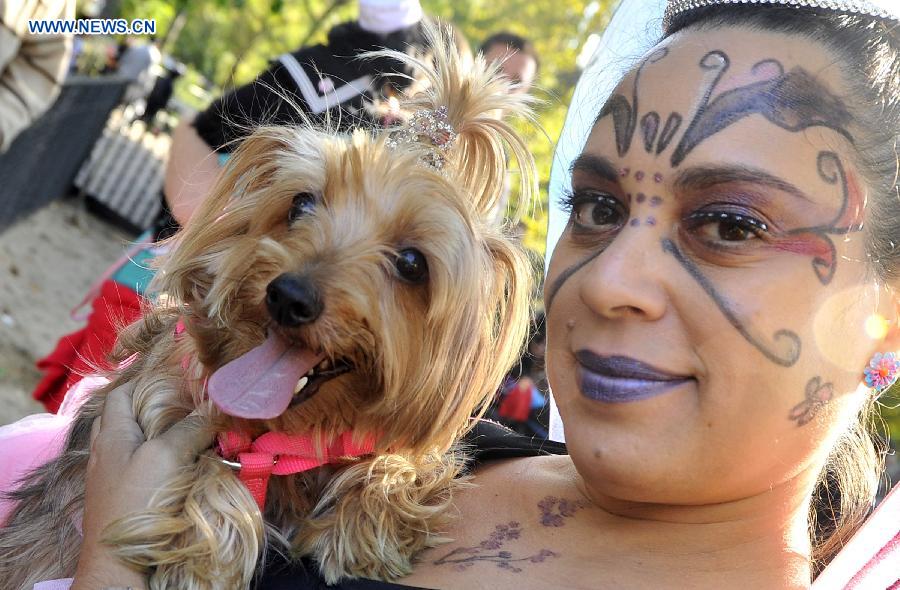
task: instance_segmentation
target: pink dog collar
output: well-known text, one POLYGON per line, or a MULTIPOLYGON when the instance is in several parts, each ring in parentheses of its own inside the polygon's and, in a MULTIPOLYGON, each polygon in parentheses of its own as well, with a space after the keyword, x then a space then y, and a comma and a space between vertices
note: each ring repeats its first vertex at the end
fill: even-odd
POLYGON ((268 432, 253 440, 246 433, 231 431, 222 433, 218 436, 218 451, 228 465, 239 469, 238 476, 245 484, 261 510, 264 509, 268 481, 271 475, 289 475, 309 470, 324 465, 371 454, 375 446, 375 437, 367 436, 358 445, 354 440, 353 431, 345 431, 329 445, 323 435, 317 445, 311 435, 290 435, 278 432, 268 432), (238 465, 230 463, 236 458, 238 465))

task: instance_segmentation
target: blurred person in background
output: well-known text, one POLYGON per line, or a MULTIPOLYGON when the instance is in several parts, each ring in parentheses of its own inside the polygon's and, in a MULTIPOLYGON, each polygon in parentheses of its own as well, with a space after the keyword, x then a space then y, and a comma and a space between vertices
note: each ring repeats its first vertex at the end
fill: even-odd
MULTIPOLYGON (((529 93, 536 79, 539 67, 539 60, 538 55, 532 43, 524 37, 508 32, 499 32, 491 35, 482 43, 479 52, 487 62, 498 63, 502 72, 514 85, 513 93, 518 94, 529 93)), ((504 189, 504 194, 494 218, 494 222, 501 222, 505 216, 512 186, 511 179, 507 178, 504 189)))
POLYGON ((388 100, 395 94, 404 90, 409 81, 394 74, 405 73, 399 64, 388 58, 358 59, 360 54, 385 48, 423 53, 426 49, 422 23, 424 14, 418 0, 359 0, 359 20, 339 24, 329 31, 327 43, 304 47, 280 56, 253 81, 222 96, 191 121, 185 121, 175 130, 164 185, 165 202, 173 215, 170 222, 183 223, 212 187, 224 160, 236 146, 235 141, 247 135, 253 127, 263 124, 301 124, 308 117, 315 122, 330 120, 345 129, 377 125, 376 115, 365 107, 375 101, 388 100))
POLYGON ((56 100, 67 71, 72 47, 71 35, 55 34, 30 34, 27 21, 37 19, 69 19, 75 16, 75 0, 26 1, 0 0, 0 152, 6 151, 17 135, 43 114, 56 100))
POLYGON ((537 76, 539 68, 539 58, 531 41, 518 35, 508 32, 498 32, 488 37, 481 46, 480 52, 488 62, 499 62, 502 71, 516 86, 516 92, 521 93, 529 92, 537 76))
POLYGON ((156 78, 152 89, 146 99, 146 105, 143 113, 141 119, 148 127, 153 124, 158 112, 166 108, 174 92, 175 81, 184 74, 184 67, 181 63, 172 63, 164 66, 164 74, 156 78))
POLYGON ((548 399, 548 386, 546 378, 544 361, 546 346, 545 316, 543 312, 538 312, 532 321, 529 332, 529 342, 518 363, 510 370, 496 398, 485 416, 502 424, 523 435, 544 439, 548 437, 549 422, 548 399))
POLYGON ((162 62, 162 56, 154 36, 147 42, 142 42, 133 38, 128 40, 118 59, 117 66, 117 74, 130 81, 124 100, 126 105, 147 97, 153 87, 156 76, 156 67, 162 62))

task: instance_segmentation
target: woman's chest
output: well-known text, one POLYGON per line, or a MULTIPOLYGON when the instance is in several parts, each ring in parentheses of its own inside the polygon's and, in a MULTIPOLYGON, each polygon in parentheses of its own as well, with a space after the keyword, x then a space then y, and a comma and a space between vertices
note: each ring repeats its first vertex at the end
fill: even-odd
POLYGON ((616 544, 614 540, 582 522, 587 515, 578 516, 583 507, 556 496, 550 496, 532 511, 511 515, 498 510, 496 514, 483 514, 479 525, 469 527, 452 542, 425 551, 418 557, 414 573, 400 582, 405 585, 445 589, 475 589, 480 588, 521 590, 555 588, 588 589, 617 588, 660 588, 658 583, 649 583, 653 578, 647 575, 646 564, 640 553, 616 544))

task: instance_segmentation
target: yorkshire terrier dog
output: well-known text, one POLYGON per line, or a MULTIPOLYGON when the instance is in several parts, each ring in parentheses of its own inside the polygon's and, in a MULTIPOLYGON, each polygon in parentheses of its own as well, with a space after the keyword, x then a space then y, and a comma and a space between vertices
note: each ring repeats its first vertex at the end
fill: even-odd
POLYGON ((347 577, 393 579, 409 572, 416 552, 441 542, 465 459, 455 444, 520 354, 528 324, 531 267, 517 244, 489 221, 501 198, 509 153, 519 166, 525 199, 535 191, 533 164, 523 142, 500 114, 527 115, 527 99, 509 93, 506 81, 480 59, 466 60, 448 48, 447 33, 433 33, 434 64, 399 54, 393 56, 426 73, 431 87, 403 104, 408 120, 392 128, 341 135, 309 126, 260 128, 236 150, 214 191, 175 240, 156 277, 160 301, 119 336, 110 385, 92 394, 77 416, 61 456, 31 473, 13 494, 18 506, 0 533, 0 588, 29 590, 38 581, 72 576, 80 548, 79 522, 92 425, 109 393, 125 382, 134 383, 133 413, 150 440, 199 407, 220 443, 156 494, 153 509, 118 520, 104 534, 122 560, 148 573, 153 589, 246 588, 266 548, 312 558, 329 584, 347 577))

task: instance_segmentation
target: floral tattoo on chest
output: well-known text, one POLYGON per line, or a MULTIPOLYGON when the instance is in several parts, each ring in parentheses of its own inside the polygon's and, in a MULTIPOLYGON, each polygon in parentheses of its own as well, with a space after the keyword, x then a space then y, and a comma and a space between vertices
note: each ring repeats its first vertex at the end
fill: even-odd
MULTIPOLYGON (((525 529, 519 521, 509 521, 496 525, 486 538, 476 545, 455 548, 431 563, 437 566, 450 565, 457 571, 464 571, 480 563, 487 563, 511 573, 522 573, 528 565, 543 563, 548 560, 561 557, 561 552, 545 548, 534 551, 516 551, 515 543, 524 537, 526 530, 535 537, 540 535, 540 528, 535 535, 533 529, 525 529)), ((571 500, 549 495, 537 502, 537 522, 543 527, 561 528, 586 505, 583 501, 571 500)))

